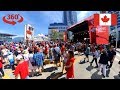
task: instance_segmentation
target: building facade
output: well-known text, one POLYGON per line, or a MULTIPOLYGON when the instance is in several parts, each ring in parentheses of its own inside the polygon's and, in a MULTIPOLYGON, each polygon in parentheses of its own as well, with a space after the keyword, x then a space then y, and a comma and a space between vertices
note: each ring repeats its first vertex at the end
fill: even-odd
POLYGON ((116 34, 116 26, 110 26, 110 34, 114 36, 115 38, 116 36, 117 33, 117 39, 118 38, 117 40, 120 40, 120 11, 106 11, 111 14, 113 13, 117 14, 117 32, 116 34))
POLYGON ((12 41, 12 37, 17 35, 8 34, 4 33, 0 33, 0 41, 7 42, 11 42, 12 41))
POLYGON ((58 34, 59 34, 57 38, 58 39, 63 39, 63 34, 66 30, 67 29, 67 25, 66 25, 63 23, 52 23, 54 24, 50 24, 49 28, 48 26, 49 31, 48 29, 49 33, 48 31, 49 37, 50 38, 52 38, 52 35, 55 30, 58 34))
POLYGON ((64 24, 69 26, 75 24, 77 21, 77 12, 75 11, 63 11, 63 22, 64 24))
POLYGON ((77 15, 76 11, 63 11, 63 22, 61 23, 51 23, 48 28, 49 29, 48 32, 50 39, 52 35, 53 30, 54 31, 57 31, 59 33, 59 37, 56 39, 63 39, 64 35, 64 34, 69 26, 70 26, 76 23, 77 21, 77 15))

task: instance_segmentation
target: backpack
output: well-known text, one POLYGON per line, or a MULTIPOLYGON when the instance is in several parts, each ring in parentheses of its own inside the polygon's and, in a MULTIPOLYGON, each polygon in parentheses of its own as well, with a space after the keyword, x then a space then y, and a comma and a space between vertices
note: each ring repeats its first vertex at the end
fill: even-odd
POLYGON ((61 56, 60 53, 58 53, 54 48, 53 51, 55 55, 55 57, 60 57, 61 56))

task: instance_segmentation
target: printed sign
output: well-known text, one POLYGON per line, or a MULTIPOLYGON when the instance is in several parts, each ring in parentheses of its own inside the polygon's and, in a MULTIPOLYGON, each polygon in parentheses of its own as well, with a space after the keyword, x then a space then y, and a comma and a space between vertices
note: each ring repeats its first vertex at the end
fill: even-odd
POLYGON ((25 40, 33 40, 34 38, 34 29, 31 25, 27 24, 26 26, 25 24, 25 40))

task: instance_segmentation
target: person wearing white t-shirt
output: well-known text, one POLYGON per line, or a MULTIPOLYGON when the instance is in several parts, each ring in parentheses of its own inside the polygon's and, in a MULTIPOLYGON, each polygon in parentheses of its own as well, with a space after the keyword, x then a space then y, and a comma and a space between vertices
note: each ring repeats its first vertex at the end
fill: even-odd
POLYGON ((27 61, 29 60, 29 55, 28 48, 23 51, 24 60, 27 61))
POLYGON ((7 55, 8 57, 8 52, 9 50, 5 48, 7 47, 3 46, 2 53, 5 64, 6 65, 8 64, 7 55))

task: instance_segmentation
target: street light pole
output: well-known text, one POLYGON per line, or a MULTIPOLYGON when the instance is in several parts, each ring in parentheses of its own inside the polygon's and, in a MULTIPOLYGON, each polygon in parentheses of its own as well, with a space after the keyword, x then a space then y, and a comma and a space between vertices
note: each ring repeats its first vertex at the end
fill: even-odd
POLYGON ((115 26, 116 32, 116 50, 117 48, 117 40, 118 42, 117 37, 118 39, 117 30, 117 25, 115 26))

